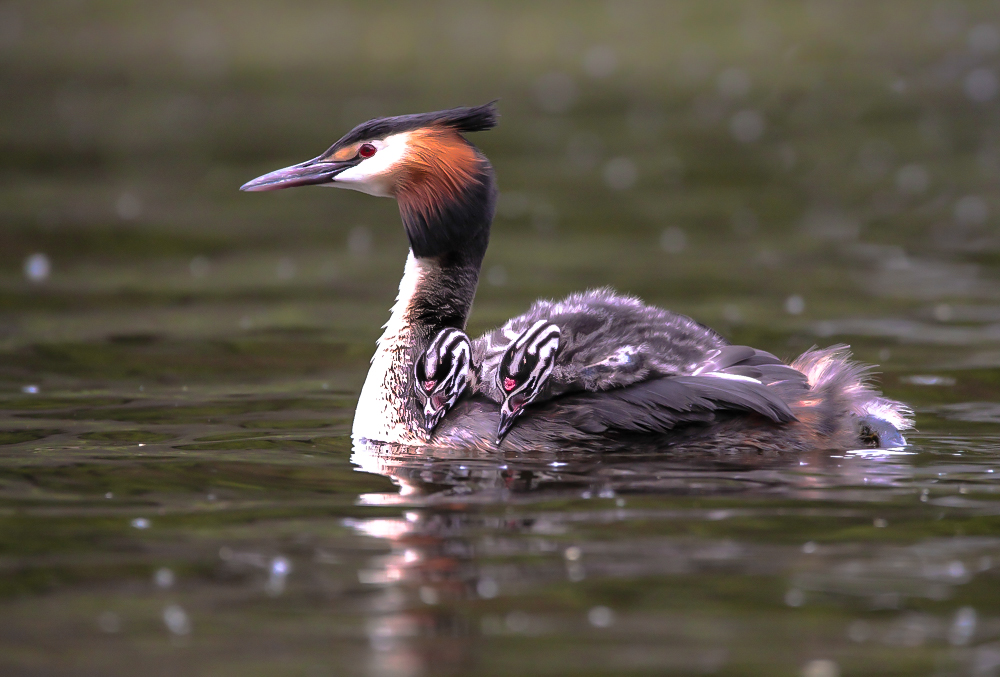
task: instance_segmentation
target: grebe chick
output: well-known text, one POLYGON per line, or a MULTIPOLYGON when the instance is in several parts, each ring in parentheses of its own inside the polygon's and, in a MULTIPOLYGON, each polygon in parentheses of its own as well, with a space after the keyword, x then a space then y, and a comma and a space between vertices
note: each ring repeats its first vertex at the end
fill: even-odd
POLYGON ((414 369, 414 390, 422 406, 424 421, 424 427, 428 433, 432 432, 441 419, 455 403, 469 383, 472 351, 470 340, 463 331, 447 327, 439 332, 420 356, 416 359, 414 369))
POLYGON ((530 404, 538 405, 555 397, 576 392, 600 392, 624 387, 654 378, 693 374, 709 355, 728 344, 721 336, 688 317, 647 305, 636 299, 605 288, 573 294, 559 301, 538 300, 527 312, 474 342, 474 358, 484 376, 495 371, 493 390, 483 393, 501 402, 498 440, 503 438, 513 422, 530 404), (512 336, 516 336, 497 363, 495 346, 512 336))
POLYGON ((494 379, 497 387, 503 394, 500 410, 500 419, 497 432, 497 445, 501 442, 517 418, 523 414, 526 407, 536 400, 548 384, 559 354, 561 329, 557 325, 540 319, 512 342, 502 357, 494 379))
MULTIPOLYGON (((241 188, 246 191, 267 191, 307 185, 339 187, 396 199, 410 248, 396 300, 377 346, 357 406, 352 433, 358 443, 498 449, 495 440, 501 417, 496 401, 478 393, 457 399, 430 434, 425 425, 424 400, 414 394, 415 363, 436 335, 446 329, 465 330, 488 242, 498 194, 495 173, 488 159, 462 135, 495 128, 499 117, 493 104, 372 120, 355 127, 317 158, 255 178, 241 188)), ((863 424, 866 420, 884 423, 889 434, 911 425, 907 406, 881 397, 866 382, 866 369, 850 361, 844 348, 808 352, 789 365, 774 364, 775 357, 751 349, 728 346, 716 333, 686 318, 662 312, 662 334, 676 350, 661 351, 650 341, 649 355, 658 356, 667 372, 642 368, 629 377, 631 367, 586 372, 593 363, 580 351, 581 363, 561 364, 570 343, 562 332, 559 353, 548 384, 561 383, 560 368, 571 365, 565 382, 589 378, 595 388, 532 401, 533 416, 522 416, 503 440, 505 450, 561 449, 570 446, 595 449, 630 448, 638 435, 665 445, 698 439, 697 444, 784 452, 818 448, 849 448, 863 444, 862 433, 880 427, 863 424), (613 387, 617 379, 635 378, 629 385, 613 387)), ((508 323, 514 335, 504 338, 504 346, 543 318, 565 330, 567 324, 555 314, 542 318, 530 312, 508 323)), ((608 356, 643 344, 618 342, 612 330, 594 344, 608 356)), ((600 312, 592 307, 580 308, 581 322, 601 323, 600 312)), ((484 374, 496 372, 491 363, 477 361, 477 342, 472 342, 473 360, 484 374)))

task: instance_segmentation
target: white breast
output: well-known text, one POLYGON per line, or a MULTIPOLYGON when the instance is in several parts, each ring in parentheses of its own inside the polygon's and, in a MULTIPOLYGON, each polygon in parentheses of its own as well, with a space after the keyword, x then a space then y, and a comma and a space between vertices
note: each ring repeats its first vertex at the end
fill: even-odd
POLYGON ((390 318, 384 326, 384 332, 377 342, 377 347, 358 402, 352 429, 352 438, 412 445, 426 443, 426 435, 418 422, 409 420, 409 414, 405 405, 412 394, 408 392, 409 374, 412 367, 409 350, 412 342, 412 332, 407 320, 414 293, 424 276, 421 262, 410 252, 407 259, 396 302, 390 311, 390 318))

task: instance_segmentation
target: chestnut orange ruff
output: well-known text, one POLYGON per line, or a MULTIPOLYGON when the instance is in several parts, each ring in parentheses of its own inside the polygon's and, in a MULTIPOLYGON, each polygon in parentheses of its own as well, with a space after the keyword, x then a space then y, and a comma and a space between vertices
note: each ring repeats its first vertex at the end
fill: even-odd
POLYGON ((430 224, 444 215, 450 206, 463 200, 470 187, 481 183, 484 160, 468 142, 452 129, 445 127, 431 127, 411 131, 406 154, 399 170, 399 177, 396 184, 396 197, 405 222, 415 217, 421 221, 430 224))

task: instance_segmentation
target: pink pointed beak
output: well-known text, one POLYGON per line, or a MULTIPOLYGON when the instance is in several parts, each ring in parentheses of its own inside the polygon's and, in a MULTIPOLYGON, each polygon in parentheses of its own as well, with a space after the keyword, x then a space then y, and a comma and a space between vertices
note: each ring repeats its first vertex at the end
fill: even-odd
POLYGON ((338 161, 324 160, 320 157, 295 165, 274 171, 253 179, 241 186, 240 191, 253 192, 271 191, 287 188, 309 185, 319 185, 332 182, 337 175, 347 169, 357 164, 358 160, 338 161))

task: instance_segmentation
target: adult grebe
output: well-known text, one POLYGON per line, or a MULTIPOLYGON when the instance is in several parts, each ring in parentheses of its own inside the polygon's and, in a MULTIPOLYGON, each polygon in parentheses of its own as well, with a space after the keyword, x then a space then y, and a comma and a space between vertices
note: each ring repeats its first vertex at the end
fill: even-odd
MULTIPOLYGON (((685 317, 647 306, 631 298, 604 292, 602 298, 578 294, 560 302, 543 302, 473 344, 476 382, 494 383, 511 343, 543 319, 588 340, 582 341, 609 357, 641 346, 615 330, 614 316, 631 308, 656 326, 661 340, 645 353, 674 368, 666 373, 652 369, 632 380, 633 364, 617 368, 609 361, 602 386, 588 387, 564 347, 551 354, 553 375, 562 366, 569 370, 560 379, 533 379, 531 386, 533 412, 508 431, 502 448, 523 450, 573 447, 618 448, 632 446, 638 437, 659 439, 663 444, 716 445, 763 449, 846 448, 863 444, 862 436, 886 444, 904 443, 898 431, 911 426, 907 406, 882 398, 865 383, 865 369, 849 361, 844 350, 809 351, 789 367, 763 351, 728 344, 713 331, 685 317), (546 397, 538 397, 547 383, 550 389, 546 397)), ((424 424, 427 398, 415 395, 415 366, 432 342, 445 336, 433 354, 451 356, 456 334, 445 330, 464 330, 473 300, 495 210, 497 191, 492 165, 462 134, 490 129, 498 123, 495 103, 481 106, 371 120, 354 128, 318 158, 255 178, 240 190, 265 191, 305 185, 328 185, 397 199, 410 247, 398 296, 380 339, 358 402, 352 433, 356 441, 424 446, 495 448, 502 417, 496 392, 459 398, 458 380, 432 410, 444 410, 432 434, 424 424)))

